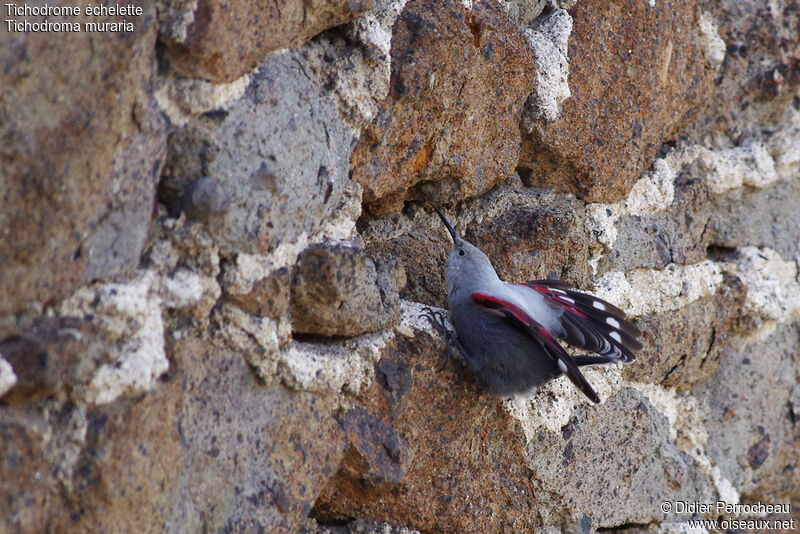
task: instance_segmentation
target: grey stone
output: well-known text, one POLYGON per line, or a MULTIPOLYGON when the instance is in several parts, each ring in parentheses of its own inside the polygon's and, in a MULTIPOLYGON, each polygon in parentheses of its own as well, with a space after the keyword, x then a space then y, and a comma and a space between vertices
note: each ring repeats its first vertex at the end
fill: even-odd
POLYGON ((794 472, 800 460, 800 436, 797 431, 797 417, 792 412, 791 399, 800 371, 800 362, 797 357, 799 340, 797 323, 777 325, 773 333, 744 347, 726 346, 718 369, 708 380, 693 387, 693 393, 707 406, 709 422, 707 451, 709 456, 724 476, 742 493, 768 496, 797 495, 800 485, 794 472))
POLYGON ((293 332, 331 336, 353 336, 387 327, 399 320, 399 297, 392 281, 390 272, 385 269, 377 269, 373 261, 361 249, 340 245, 313 245, 300 254, 293 278, 291 299, 293 332))
POLYGON ((419 531, 410 529, 406 527, 393 525, 389 523, 361 519, 357 519, 344 525, 317 525, 309 526, 304 534, 419 534, 419 531))
POLYGON ((236 252, 263 253, 273 249, 282 242, 295 240, 300 234, 319 230, 323 220, 331 217, 354 186, 348 177, 349 157, 354 141, 353 135, 339 119, 332 96, 323 92, 300 54, 292 51, 270 55, 263 60, 244 96, 226 111, 211 111, 191 121, 170 137, 169 156, 161 187, 161 199, 169 203, 184 197, 192 198, 189 214, 202 218, 224 254, 236 252), (213 192, 213 207, 224 207, 224 212, 204 213, 196 198, 197 180, 205 177, 214 181, 213 192))
POLYGON ((699 299, 678 310, 650 314, 639 319, 636 324, 643 332, 643 349, 637 355, 637 364, 624 367, 625 378, 638 382, 659 384, 685 391, 694 384, 707 380, 717 368, 728 336, 733 330, 742 308, 747 289, 738 278, 728 277, 712 296, 699 299))
POLYGON ((631 388, 625 388, 601 405, 575 409, 569 423, 562 428, 560 434, 544 432, 527 446, 528 467, 536 472, 534 482, 537 497, 553 515, 548 524, 560 521, 562 527, 581 532, 580 525, 585 522, 584 514, 588 515, 594 528, 618 526, 625 523, 645 523, 666 518, 659 508, 660 502, 676 500, 703 500, 713 495, 709 482, 701 473, 696 462, 670 442, 668 420, 639 392, 631 388))
POLYGON ((770 186, 760 190, 746 187, 730 191, 715 200, 709 222, 708 240, 717 245, 731 248, 751 245, 771 248, 777 251, 784 260, 792 261, 797 253, 800 237, 800 180, 796 178, 775 182, 770 186))
POLYGON ((712 211, 709 207, 712 203, 707 188, 690 169, 684 169, 676 179, 674 202, 665 210, 651 215, 639 216, 622 216, 617 224, 617 236, 613 250, 600 262, 599 271, 626 271, 637 268, 652 268, 661 269, 671 263, 690 264, 705 259, 707 246, 710 237, 706 230, 712 211))
POLYGON ((100 222, 83 246, 89 258, 81 280, 88 281, 100 278, 109 278, 125 274, 131 274, 138 264, 146 240, 148 229, 155 205, 156 187, 166 156, 166 122, 152 98, 136 103, 133 109, 134 123, 137 127, 119 147, 113 158, 113 176, 111 204, 109 214, 100 222))
POLYGON ((182 197, 172 207, 172 211, 176 212, 185 211, 188 217, 203 222, 208 222, 213 216, 224 212, 230 206, 230 200, 227 193, 217 181, 208 177, 202 177, 195 180, 188 185, 182 197))

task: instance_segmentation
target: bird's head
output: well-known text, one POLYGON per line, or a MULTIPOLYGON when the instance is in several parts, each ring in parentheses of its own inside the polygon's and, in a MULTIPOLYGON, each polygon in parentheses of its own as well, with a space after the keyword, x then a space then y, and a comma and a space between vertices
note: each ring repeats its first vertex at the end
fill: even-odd
POLYGON ((453 248, 449 255, 446 272, 446 278, 448 289, 448 294, 452 294, 453 290, 459 286, 465 286, 471 288, 482 282, 491 282, 499 279, 489 259, 480 249, 458 236, 454 228, 438 207, 431 203, 433 208, 439 216, 453 239, 453 248))

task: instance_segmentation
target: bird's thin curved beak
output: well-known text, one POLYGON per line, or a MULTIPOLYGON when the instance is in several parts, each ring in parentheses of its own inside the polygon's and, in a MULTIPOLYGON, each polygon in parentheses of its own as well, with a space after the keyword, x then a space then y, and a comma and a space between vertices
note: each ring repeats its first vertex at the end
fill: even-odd
POLYGON ((429 203, 433 208, 442 220, 452 237, 454 244, 459 241, 459 238, 453 227, 443 214, 438 207, 431 202, 429 203))

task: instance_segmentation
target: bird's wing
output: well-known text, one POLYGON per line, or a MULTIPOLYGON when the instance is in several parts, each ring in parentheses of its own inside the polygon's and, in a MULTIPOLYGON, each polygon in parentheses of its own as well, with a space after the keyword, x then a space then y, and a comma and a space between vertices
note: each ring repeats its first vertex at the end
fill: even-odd
POLYGON ((599 397, 579 370, 577 365, 563 348, 543 326, 532 318, 523 310, 517 306, 507 301, 485 293, 476 292, 471 294, 472 299, 478 306, 500 312, 510 320, 519 324, 541 345, 545 353, 589 399, 596 403, 600 402, 599 397))
POLYGON ((620 309, 605 301, 591 295, 576 291, 569 283, 558 280, 538 280, 521 284, 542 294, 548 301, 564 310, 561 320, 565 333, 562 337, 569 344, 598 354, 604 358, 606 362, 617 361, 629 363, 636 359, 635 352, 642 349, 642 344, 637 340, 643 334, 635 325, 625 319, 625 313, 620 309))

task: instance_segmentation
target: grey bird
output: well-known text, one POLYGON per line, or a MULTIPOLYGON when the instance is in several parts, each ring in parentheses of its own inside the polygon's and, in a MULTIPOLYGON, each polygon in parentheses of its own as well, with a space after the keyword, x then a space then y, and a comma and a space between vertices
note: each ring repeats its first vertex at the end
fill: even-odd
MULTIPOLYGON (((451 235, 454 245, 447 262, 446 279, 449 308, 457 336, 450 339, 463 353, 467 364, 487 391, 497 396, 506 396, 527 391, 565 374, 574 385, 596 404, 600 402, 598 395, 580 371, 580 366, 620 362, 629 363, 635 360, 634 352, 641 349, 641 331, 626 319, 622 310, 596 297, 575 290, 571 284, 558 280, 537 280, 524 283, 507 283, 500 279, 487 256, 479 249, 458 236, 453 227, 437 206, 431 204, 451 235), (570 356, 556 339, 596 354, 570 356)), ((429 319, 441 330, 443 322, 430 314, 429 319)))

